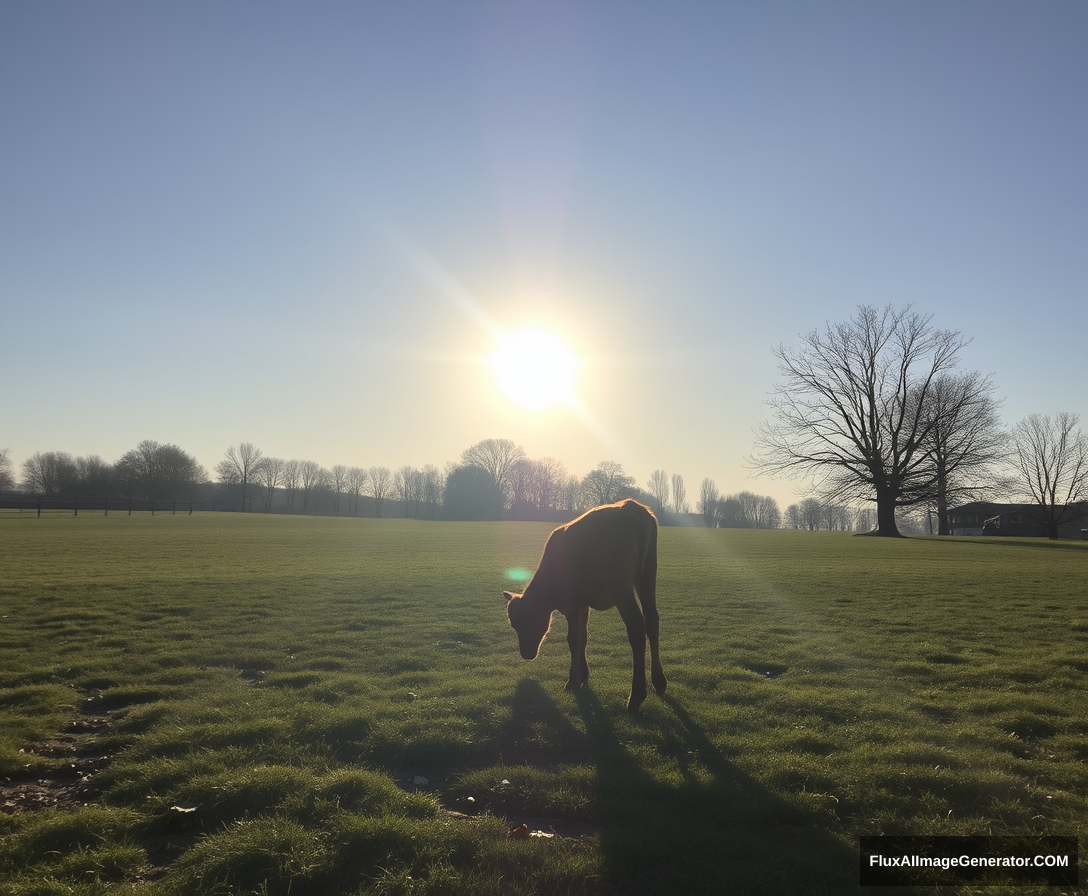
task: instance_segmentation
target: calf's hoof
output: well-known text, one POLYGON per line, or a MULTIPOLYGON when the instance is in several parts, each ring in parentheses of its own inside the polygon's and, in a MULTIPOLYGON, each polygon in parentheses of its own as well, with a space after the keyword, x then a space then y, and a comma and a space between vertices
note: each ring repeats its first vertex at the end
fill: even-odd
POLYGON ((645 700, 646 694, 644 690, 640 694, 632 691, 627 702, 627 711, 630 713, 636 713, 645 700))
POLYGON ((664 695, 666 691, 668 682, 663 672, 652 675, 652 683, 655 693, 660 696, 664 695))
POLYGON ((585 679, 581 680, 582 681, 569 680, 566 682, 564 687, 566 691, 574 691, 580 689, 585 683, 585 679))

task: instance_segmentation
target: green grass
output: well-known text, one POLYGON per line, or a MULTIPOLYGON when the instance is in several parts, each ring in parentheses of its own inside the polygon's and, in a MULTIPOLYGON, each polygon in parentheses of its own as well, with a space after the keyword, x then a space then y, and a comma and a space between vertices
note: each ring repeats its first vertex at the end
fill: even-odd
POLYGON ((0 780, 7 794, 41 780, 42 803, 56 796, 57 807, 0 816, 0 893, 161 894, 837 893, 857 890, 857 836, 865 834, 1084 834, 1088 809, 1088 545, 993 539, 871 539, 827 533, 662 529, 659 578, 663 656, 671 690, 628 717, 629 648, 617 613, 595 614, 591 622, 589 688, 566 695, 567 648, 561 619, 535 663, 520 661, 502 606, 508 571, 535 565, 549 527, 524 523, 468 524, 200 514, 0 520, 0 780), (514 840, 505 832, 523 821, 561 836, 514 840))

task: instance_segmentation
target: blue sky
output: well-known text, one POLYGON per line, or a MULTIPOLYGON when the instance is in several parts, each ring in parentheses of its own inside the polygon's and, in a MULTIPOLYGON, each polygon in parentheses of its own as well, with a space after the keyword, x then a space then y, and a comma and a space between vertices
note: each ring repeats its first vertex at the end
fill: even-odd
POLYGON ((1087 411, 1084 364, 1088 309, 1088 6, 1082 2, 692 2, 124 2, 0 3, 0 437, 17 467, 35 450, 117 457, 144 438, 179 444, 211 469, 229 445, 250 440, 267 454, 360 466, 444 464, 484 437, 513 438, 533 457, 555 456, 580 475, 604 459, 621 461, 642 485, 655 467, 684 475, 692 498, 702 478, 791 500, 793 484, 752 478, 743 463, 776 377, 771 348, 866 304, 908 304, 972 338, 962 366, 993 374, 1009 423, 1030 412, 1087 411), (519 410, 498 393, 486 363, 496 330, 531 324, 555 329, 584 361, 577 390, 584 412, 519 410))

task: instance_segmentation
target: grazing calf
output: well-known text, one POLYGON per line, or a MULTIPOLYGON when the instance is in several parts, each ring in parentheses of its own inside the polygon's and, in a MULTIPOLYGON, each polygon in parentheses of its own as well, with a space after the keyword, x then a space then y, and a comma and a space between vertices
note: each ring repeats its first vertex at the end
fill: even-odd
POLYGON ((667 683, 659 657, 659 614, 656 606, 657 520, 650 509, 631 499, 594 508, 573 521, 554 530, 549 537, 538 568, 522 595, 504 592, 509 620, 518 635, 521 655, 526 660, 535 659, 550 628, 553 612, 557 610, 567 618, 571 665, 566 688, 571 691, 582 686, 589 677, 586 649, 590 609, 603 610, 617 608, 625 624, 633 653, 633 678, 627 709, 636 712, 646 697, 645 659, 647 636, 650 648, 652 684, 657 695, 665 694, 667 683))

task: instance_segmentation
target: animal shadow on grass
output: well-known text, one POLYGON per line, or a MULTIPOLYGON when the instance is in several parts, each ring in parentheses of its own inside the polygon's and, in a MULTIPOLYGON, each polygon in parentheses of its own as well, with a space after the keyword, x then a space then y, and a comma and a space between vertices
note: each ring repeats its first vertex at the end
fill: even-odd
POLYGON ((507 764, 528 764, 541 767, 553 767, 560 764, 591 763, 593 758, 586 735, 576 729, 539 683, 527 678, 518 682, 511 701, 512 712, 509 719, 497 732, 495 740, 501 751, 501 760, 507 764))
POLYGON ((633 756, 618 738, 613 721, 592 690, 586 688, 575 694, 598 775, 597 809, 600 843, 613 889, 623 893, 690 893, 805 894, 858 892, 858 854, 823 830, 816 819, 778 797, 726 759, 674 695, 664 697, 662 711, 638 716, 633 723, 656 730, 659 757, 633 756))

